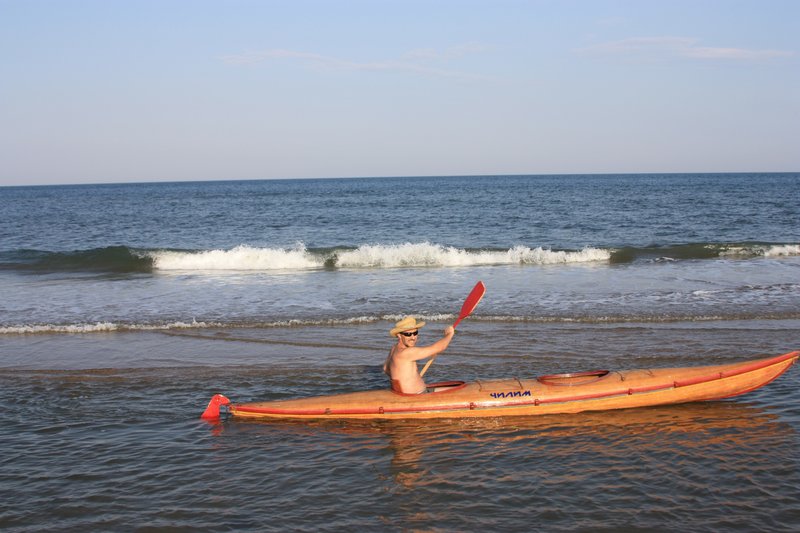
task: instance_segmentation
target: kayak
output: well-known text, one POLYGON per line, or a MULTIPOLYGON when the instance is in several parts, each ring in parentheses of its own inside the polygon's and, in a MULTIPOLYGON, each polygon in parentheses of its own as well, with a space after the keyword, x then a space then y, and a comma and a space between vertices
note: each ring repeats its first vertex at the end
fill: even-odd
POLYGON ((222 394, 214 394, 201 418, 218 419, 223 405, 234 418, 261 419, 390 419, 493 417, 543 415, 608 410, 723 399, 753 391, 771 382, 789 369, 800 356, 800 350, 778 356, 725 365, 617 371, 603 370, 539 376, 533 379, 507 379, 469 382, 453 381, 430 384, 425 394, 403 394, 387 389, 296 399, 246 403, 233 403, 222 394))

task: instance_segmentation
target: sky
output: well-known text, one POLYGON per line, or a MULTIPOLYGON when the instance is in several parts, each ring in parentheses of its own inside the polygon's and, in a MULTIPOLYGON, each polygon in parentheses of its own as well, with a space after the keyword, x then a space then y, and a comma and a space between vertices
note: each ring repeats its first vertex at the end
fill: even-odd
POLYGON ((792 0, 595 0, 361 0, 0 0, 0 185, 247 179, 450 175, 703 172, 800 172, 800 1, 792 0))

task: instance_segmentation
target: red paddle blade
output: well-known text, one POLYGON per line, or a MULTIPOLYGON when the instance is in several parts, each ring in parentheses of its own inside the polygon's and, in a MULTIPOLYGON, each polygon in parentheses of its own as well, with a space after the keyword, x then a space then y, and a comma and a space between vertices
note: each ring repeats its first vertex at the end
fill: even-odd
POLYGON ((486 290, 485 286, 481 280, 474 287, 463 304, 458 318, 453 325, 454 329, 458 324, 458 323, 472 313, 484 295, 486 290))
POLYGON ((206 409, 201 416, 201 418, 206 419, 218 419, 220 416, 220 405, 230 405, 230 400, 222 394, 215 394, 211 399, 206 409))

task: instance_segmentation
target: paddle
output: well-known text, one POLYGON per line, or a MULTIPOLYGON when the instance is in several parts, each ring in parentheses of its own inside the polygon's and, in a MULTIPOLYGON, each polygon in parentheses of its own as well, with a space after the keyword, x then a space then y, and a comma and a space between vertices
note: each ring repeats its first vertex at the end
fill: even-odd
MULTIPOLYGON (((477 306, 484 295, 486 290, 485 286, 481 280, 474 287, 464 302, 459 315, 453 326, 454 329, 462 320, 470 315, 477 306)), ((420 373, 420 377, 424 376, 424 375, 436 357, 435 355, 427 362, 420 373)))

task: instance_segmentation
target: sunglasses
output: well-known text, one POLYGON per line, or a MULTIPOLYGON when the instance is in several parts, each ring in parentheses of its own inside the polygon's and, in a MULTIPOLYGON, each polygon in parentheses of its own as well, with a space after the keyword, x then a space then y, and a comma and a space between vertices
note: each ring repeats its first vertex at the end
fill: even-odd
POLYGON ((418 335, 418 331, 413 331, 411 332, 402 332, 401 335, 408 337, 416 336, 418 335))

